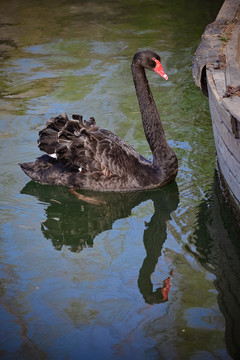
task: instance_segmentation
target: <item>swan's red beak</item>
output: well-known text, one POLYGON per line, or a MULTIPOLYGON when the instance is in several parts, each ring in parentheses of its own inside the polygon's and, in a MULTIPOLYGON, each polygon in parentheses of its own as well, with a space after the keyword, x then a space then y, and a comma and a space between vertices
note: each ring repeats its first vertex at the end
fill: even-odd
POLYGON ((152 58, 153 61, 155 61, 156 65, 154 69, 153 70, 158 74, 164 78, 166 80, 168 80, 168 76, 165 73, 162 66, 160 61, 155 58, 152 58))

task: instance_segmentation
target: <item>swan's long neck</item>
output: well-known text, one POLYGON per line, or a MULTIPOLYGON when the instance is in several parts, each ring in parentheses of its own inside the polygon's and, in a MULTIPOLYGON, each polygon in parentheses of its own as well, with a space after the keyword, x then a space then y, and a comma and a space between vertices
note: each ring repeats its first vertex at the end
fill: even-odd
POLYGON ((164 132, 158 111, 151 91, 148 82, 145 72, 145 69, 139 64, 132 62, 132 73, 141 114, 142 118, 143 126, 145 133, 146 138, 153 154, 153 161, 154 167, 166 160, 166 151, 171 150, 166 140, 164 132))

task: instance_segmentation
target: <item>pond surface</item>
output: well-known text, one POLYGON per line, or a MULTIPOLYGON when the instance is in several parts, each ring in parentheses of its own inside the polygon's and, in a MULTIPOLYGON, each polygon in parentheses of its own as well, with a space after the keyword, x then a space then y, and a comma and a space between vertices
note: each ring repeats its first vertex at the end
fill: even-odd
POLYGON ((192 57, 206 25, 214 20, 223 1, 192 0, 165 1, 161 0, 71 1, 1 0, 0 24, 1 28, 0 48, 1 64, 0 90, 1 130, 1 175, 0 310, 0 358, 5 359, 225 359, 239 358, 240 290, 240 253, 239 236, 230 212, 223 200, 215 168, 215 150, 208 101, 194 85, 191 73, 192 57), (147 48, 157 51, 162 57, 163 66, 169 77, 168 83, 150 72, 148 77, 162 120, 168 140, 179 158, 179 173, 175 183, 156 191, 124 194, 83 193, 99 199, 99 206, 80 201, 64 187, 46 186, 30 182, 18 166, 18 162, 31 161, 41 154, 37 147, 37 134, 48 118, 62 112, 83 114, 86 119, 93 115, 101 127, 108 128, 122 137, 144 156, 151 159, 151 152, 144 136, 130 70, 131 59, 135 52, 147 48))

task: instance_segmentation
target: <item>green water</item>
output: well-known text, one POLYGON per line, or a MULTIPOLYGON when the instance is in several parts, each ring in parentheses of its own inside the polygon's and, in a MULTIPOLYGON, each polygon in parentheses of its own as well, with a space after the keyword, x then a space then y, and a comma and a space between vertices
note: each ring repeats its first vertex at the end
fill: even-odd
POLYGON ((239 358, 240 290, 239 270, 240 262, 239 236, 229 210, 223 201, 215 168, 215 149, 207 100, 194 85, 191 74, 191 66, 194 53, 206 25, 214 20, 223 1, 191 0, 165 1, 161 0, 71 1, 0 0, 0 22, 1 28, 0 47, 1 175, 0 310, 0 359, 222 359, 239 358), (126 140, 145 157, 151 158, 151 153, 144 136, 130 70, 131 59, 135 52, 146 47, 155 50, 161 55, 164 68, 169 77, 168 83, 151 72, 148 76, 168 140, 179 158, 179 172, 176 182, 158 191, 128 194, 93 194, 101 201, 98 206, 82 202, 65 188, 40 185, 30 181, 18 167, 18 162, 31 161, 40 155, 36 142, 38 133, 48 118, 61 112, 82 114, 87 118, 94 115, 98 124, 113 131, 126 140), (163 301, 163 282, 174 270, 167 301, 163 301))

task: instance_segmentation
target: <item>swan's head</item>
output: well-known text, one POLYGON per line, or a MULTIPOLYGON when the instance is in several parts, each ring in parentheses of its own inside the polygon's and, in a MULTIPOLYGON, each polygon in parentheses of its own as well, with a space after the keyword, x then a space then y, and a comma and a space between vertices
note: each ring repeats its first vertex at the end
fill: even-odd
POLYGON ((140 51, 135 54, 133 59, 133 63, 138 64, 143 67, 152 71, 154 71, 161 76, 166 80, 168 80, 168 76, 165 73, 161 64, 161 60, 160 56, 156 53, 150 50, 146 50, 144 51, 140 51))

